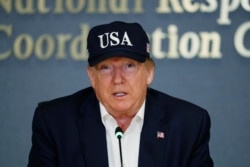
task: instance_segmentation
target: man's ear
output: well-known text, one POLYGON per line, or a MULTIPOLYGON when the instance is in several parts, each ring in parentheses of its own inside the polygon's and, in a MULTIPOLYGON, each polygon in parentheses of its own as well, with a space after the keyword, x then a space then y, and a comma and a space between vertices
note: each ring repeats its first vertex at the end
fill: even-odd
POLYGON ((95 88, 95 84, 94 73, 93 69, 90 67, 88 67, 87 70, 88 76, 90 80, 92 87, 95 88))
POLYGON ((149 86, 152 82, 154 77, 154 67, 153 67, 148 70, 147 83, 149 86))

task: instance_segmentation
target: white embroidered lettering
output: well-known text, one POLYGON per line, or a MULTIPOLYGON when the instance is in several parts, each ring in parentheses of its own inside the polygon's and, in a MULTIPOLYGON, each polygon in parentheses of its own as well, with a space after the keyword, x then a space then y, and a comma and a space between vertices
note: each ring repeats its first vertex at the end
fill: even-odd
POLYGON ((127 34, 127 32, 125 32, 123 37, 121 45, 125 45, 125 41, 127 44, 127 45, 132 46, 133 46, 133 45, 130 40, 127 34))
POLYGON ((100 46, 101 48, 105 48, 109 45, 109 41, 108 37, 109 33, 104 33, 106 34, 100 35, 98 36, 100 40, 100 46), (103 36, 105 35, 106 37, 106 45, 104 46, 103 36))
POLYGON ((118 32, 113 32, 109 34, 111 35, 110 36, 111 42, 110 40, 110 45, 113 46, 119 45, 120 41, 118 37, 119 36, 118 32))
POLYGON ((120 35, 119 37, 119 32, 112 32, 110 33, 105 33, 101 35, 98 36, 100 41, 100 47, 104 49, 105 48, 109 46, 109 45, 112 46, 122 45, 133 46, 133 45, 126 31, 125 33, 124 33, 121 39, 120 35), (107 40, 106 41, 106 42, 103 41, 107 40))

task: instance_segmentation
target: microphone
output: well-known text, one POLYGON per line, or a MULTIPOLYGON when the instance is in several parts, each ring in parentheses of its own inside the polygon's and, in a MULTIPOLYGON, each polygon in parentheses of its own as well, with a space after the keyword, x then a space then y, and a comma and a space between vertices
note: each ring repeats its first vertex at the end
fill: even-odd
POLYGON ((118 139, 119 143, 120 159, 121 163, 121 167, 123 167, 123 161, 122 154, 121 139, 123 135, 123 132, 121 128, 119 127, 117 127, 115 131, 115 135, 118 139))

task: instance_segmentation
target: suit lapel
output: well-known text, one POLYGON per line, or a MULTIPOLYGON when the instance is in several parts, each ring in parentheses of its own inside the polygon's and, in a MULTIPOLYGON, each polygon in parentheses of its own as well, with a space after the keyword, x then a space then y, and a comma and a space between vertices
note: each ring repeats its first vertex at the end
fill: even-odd
POLYGON ((159 166, 164 166, 166 159, 166 155, 168 140, 168 135, 169 123, 168 118, 166 112, 162 112, 163 107, 152 103, 158 103, 153 99, 155 98, 147 98, 145 114, 143 127, 141 135, 139 158, 139 167, 149 167, 156 166, 161 167, 159 166))
POLYGON ((108 160, 106 139, 105 128, 102 123, 100 113, 99 104, 94 95, 90 95, 92 96, 85 101, 86 105, 82 105, 81 111, 81 115, 79 119, 77 122, 78 129, 81 142, 81 145, 84 156, 85 163, 87 167, 108 167, 108 160))

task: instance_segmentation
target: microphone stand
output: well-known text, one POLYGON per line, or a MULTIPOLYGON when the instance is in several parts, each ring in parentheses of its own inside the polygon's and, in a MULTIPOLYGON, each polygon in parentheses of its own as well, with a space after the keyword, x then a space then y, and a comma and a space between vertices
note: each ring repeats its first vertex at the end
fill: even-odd
POLYGON ((123 132, 121 128, 119 127, 117 127, 115 131, 115 134, 118 139, 119 143, 119 149, 120 155, 121 167, 123 167, 123 161, 122 154, 121 139, 123 135, 123 132))
POLYGON ((119 147, 120 155, 121 167, 123 167, 123 162, 122 153, 121 142, 121 138, 117 139, 119 140, 119 147))

